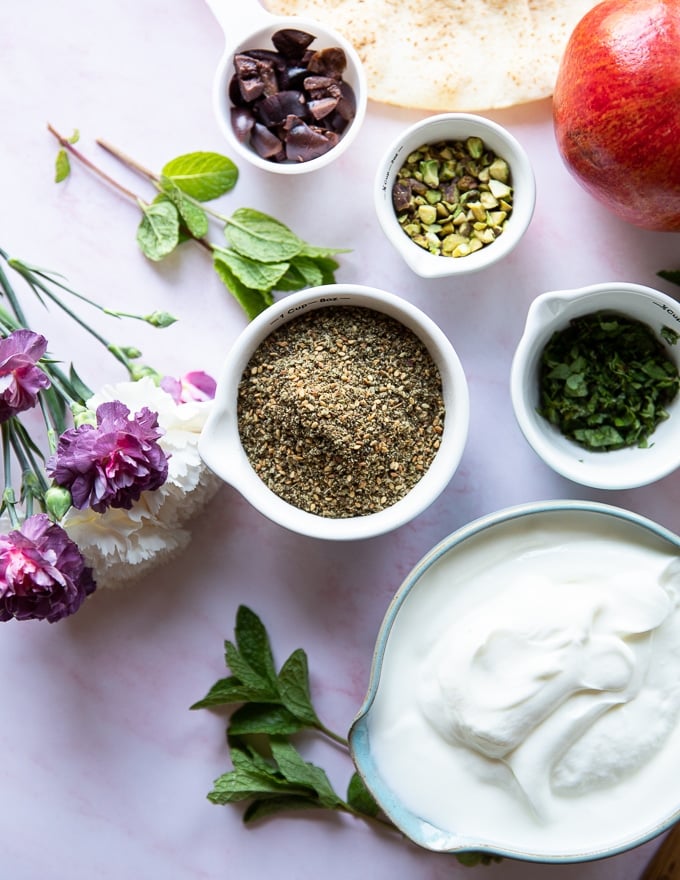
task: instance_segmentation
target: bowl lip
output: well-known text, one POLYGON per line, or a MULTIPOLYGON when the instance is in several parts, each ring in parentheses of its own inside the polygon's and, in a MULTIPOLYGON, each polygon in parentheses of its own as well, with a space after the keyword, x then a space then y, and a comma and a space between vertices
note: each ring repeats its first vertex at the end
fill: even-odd
POLYGON ((220 129, 231 148, 243 159, 255 167, 273 174, 293 176, 320 170, 339 158, 353 143, 361 130, 367 109, 368 97, 367 77, 364 65, 353 44, 334 29, 313 19, 297 16, 276 16, 267 14, 259 17, 256 25, 246 34, 238 32, 232 40, 226 27, 227 42, 213 78, 212 97, 213 111, 220 129), (347 58, 347 66, 343 79, 352 86, 356 102, 355 115, 335 146, 320 156, 305 162, 276 163, 259 156, 254 150, 235 136, 230 119, 230 110, 233 105, 227 91, 234 54, 250 43, 250 48, 268 48, 268 46, 257 46, 258 41, 270 43, 272 33, 287 26, 312 33, 322 44, 341 46, 347 58))
MULTIPOLYGON (((536 297, 529 306, 524 327, 512 359, 509 382, 511 401, 516 422, 529 445, 540 458, 558 474, 576 483, 598 489, 621 490, 637 488, 662 479, 680 467, 680 443, 671 449, 668 455, 663 447, 640 449, 634 447, 599 453, 582 448, 562 436, 557 428, 537 419, 528 392, 530 374, 535 370, 543 348, 553 332, 567 325, 570 318, 602 310, 618 312, 648 324, 680 369, 680 342, 674 347, 667 344, 649 320, 630 313, 628 303, 647 301, 659 307, 660 313, 676 324, 680 334, 680 304, 669 295, 646 285, 614 281, 587 285, 581 287, 544 292, 536 297), (613 469, 610 458, 622 452, 627 458, 638 453, 647 454, 646 469, 632 467, 622 460, 620 467, 613 469), (570 457, 553 443, 553 439, 574 447, 574 459, 570 457), (614 305, 598 305, 598 300, 620 295, 621 300, 614 305), (601 469, 604 459, 598 460, 599 456, 607 456, 608 469, 601 469)), ((670 404, 674 410, 680 407, 680 395, 670 404)))
POLYGON ((366 787, 374 796, 395 826, 411 840, 424 848, 442 852, 456 853, 474 851, 531 862, 551 864, 565 864, 599 860, 630 850, 658 836, 680 819, 680 807, 672 814, 634 839, 603 850, 548 855, 537 852, 513 850, 507 847, 494 846, 483 841, 459 838, 454 846, 449 845, 456 832, 444 832, 401 807, 389 788, 368 778, 362 757, 358 754, 363 748, 370 757, 368 742, 368 718, 378 691, 386 647, 396 618, 408 595, 425 573, 444 556, 468 540, 490 529, 527 517, 539 517, 565 513, 584 513, 610 517, 631 524, 680 549, 680 536, 649 518, 630 510, 603 502, 575 499, 555 499, 528 502, 503 508, 480 516, 458 528, 434 545, 415 565, 399 586, 387 608, 377 634, 365 697, 350 726, 348 736, 349 749, 355 766, 366 787), (384 798, 376 794, 376 788, 384 787, 384 798))
POLYGON ((427 116, 410 126, 394 139, 379 161, 373 184, 374 206, 382 230, 395 249, 414 272, 422 277, 449 277, 471 274, 490 266, 509 254, 519 243, 531 222, 536 203, 536 183, 533 168, 527 152, 517 138, 508 129, 488 118, 474 113, 450 112, 427 116), (397 161, 404 152, 416 148, 407 145, 418 140, 418 146, 444 139, 457 139, 467 134, 473 134, 492 141, 491 148, 509 162, 514 181, 518 182, 508 227, 494 243, 461 259, 442 257, 428 252, 411 242, 399 225, 393 208, 390 194, 392 182, 402 163, 397 161), (453 126, 463 132, 447 135, 444 130, 453 126))
POLYGON ((307 289, 287 296, 258 315, 239 335, 228 352, 218 380, 215 400, 199 439, 198 452, 208 467, 234 488, 261 513, 277 524, 302 535, 329 540, 355 540, 373 537, 395 529, 412 520, 432 504, 448 485, 459 465, 467 443, 470 417, 468 383, 462 364, 448 337, 430 317, 416 306, 396 294, 364 285, 335 283, 307 289), (304 311, 336 305, 364 306, 393 317, 417 335, 426 346, 440 373, 447 416, 439 450, 427 471, 404 497, 391 506, 372 514, 337 519, 309 513, 286 502, 267 487, 254 471, 241 446, 235 412, 235 401, 240 377, 252 354, 262 341, 279 326, 304 311))

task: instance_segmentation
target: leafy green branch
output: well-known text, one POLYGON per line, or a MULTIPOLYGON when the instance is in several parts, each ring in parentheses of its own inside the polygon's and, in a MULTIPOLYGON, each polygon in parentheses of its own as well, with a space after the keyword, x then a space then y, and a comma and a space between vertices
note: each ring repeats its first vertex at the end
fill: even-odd
POLYGON ((234 641, 225 641, 225 662, 232 674, 217 681, 203 698, 192 705, 192 709, 239 705, 230 717, 227 734, 233 769, 218 778, 207 798, 217 804, 251 801, 244 814, 245 823, 282 811, 311 808, 323 808, 342 811, 394 827, 379 812, 377 805, 356 772, 352 775, 345 799, 335 792, 324 770, 305 760, 289 737, 306 730, 320 733, 342 747, 348 748, 347 739, 330 730, 320 720, 311 700, 307 656, 303 649, 294 650, 277 672, 275 666, 269 637, 259 617, 247 607, 241 605, 237 612, 234 641))
MULTIPOLYGON (((319 718, 311 699, 307 656, 303 649, 295 649, 277 672, 268 634, 260 618, 246 606, 241 605, 237 610, 234 641, 225 641, 225 663, 231 674, 218 680, 202 699, 192 705, 191 709, 234 707, 227 726, 227 739, 232 768, 218 777, 208 795, 210 802, 220 805, 246 803, 242 821, 247 824, 284 812, 313 809, 325 809, 343 812, 397 832, 396 827, 383 813, 357 771, 352 772, 344 798, 336 792, 323 769, 305 760, 290 737, 305 731, 322 734, 350 754, 347 739, 326 727, 319 718)), ((456 857, 464 865, 488 864, 499 859, 480 853, 463 853, 456 857)))
POLYGON ((63 182, 70 174, 70 157, 74 158, 138 207, 142 215, 136 233, 137 242, 143 254, 152 261, 161 261, 185 241, 192 240, 211 253, 215 272, 251 319, 274 302, 274 292, 287 292, 334 282, 338 263, 334 257, 348 249, 311 246, 277 219, 254 209, 238 208, 229 217, 205 205, 233 190, 238 178, 238 169, 230 158, 214 152, 195 152, 176 157, 165 164, 159 174, 154 173, 105 141, 97 142, 104 150, 144 178, 154 191, 153 198, 145 199, 121 184, 88 158, 75 146, 79 139, 78 132, 67 138, 48 123, 48 130, 60 144, 55 166, 55 182, 63 182), (211 219, 221 225, 224 241, 216 243, 208 239, 211 219))

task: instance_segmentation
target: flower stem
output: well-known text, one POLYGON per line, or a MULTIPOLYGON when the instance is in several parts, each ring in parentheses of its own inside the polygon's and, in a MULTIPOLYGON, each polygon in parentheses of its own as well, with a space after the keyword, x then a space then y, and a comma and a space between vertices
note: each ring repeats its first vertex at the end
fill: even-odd
MULTIPOLYGON (((109 348, 110 343, 72 310, 40 279, 41 273, 37 273, 32 270, 26 265, 17 260, 13 260, 9 263, 15 270, 19 272, 36 294, 40 298, 39 290, 44 294, 85 330, 101 343, 104 347, 109 348)), ((65 286, 55 282, 62 288, 65 286)), ((54 281, 50 277, 49 281, 54 281)))
MULTIPOLYGON (((28 328, 28 324, 18 299, 2 267, 0 265, 0 286, 10 304, 19 325, 28 328)), ((9 259, 7 255, 4 251, 0 251, 3 258, 9 263, 9 259)))

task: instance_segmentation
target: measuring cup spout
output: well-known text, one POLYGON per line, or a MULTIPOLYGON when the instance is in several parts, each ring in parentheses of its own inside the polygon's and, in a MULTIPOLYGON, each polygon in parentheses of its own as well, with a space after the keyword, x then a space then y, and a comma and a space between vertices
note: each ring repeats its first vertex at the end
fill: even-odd
POLYGON ((235 8, 234 0, 206 0, 207 5, 211 10, 224 32, 227 43, 235 46, 248 34, 274 21, 276 17, 265 10, 257 0, 240 4, 235 8))

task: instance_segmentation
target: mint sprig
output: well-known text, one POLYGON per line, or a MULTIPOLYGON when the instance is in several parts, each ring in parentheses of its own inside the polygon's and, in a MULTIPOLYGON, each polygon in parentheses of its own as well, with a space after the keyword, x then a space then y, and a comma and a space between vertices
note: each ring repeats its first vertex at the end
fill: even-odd
MULTIPOLYGON (((207 797, 213 804, 244 804, 243 821, 246 825, 290 811, 322 809, 342 812, 396 831, 396 827, 384 814, 356 770, 351 773, 345 796, 341 797, 333 787, 324 769, 306 760, 291 738, 304 731, 323 734, 350 754, 347 739, 329 730, 321 721, 312 703, 307 656, 303 649, 295 649, 277 672, 268 634, 260 618, 248 607, 241 605, 237 610, 233 641, 224 642, 225 663, 231 675, 217 681, 191 709, 235 707, 227 724, 227 740, 232 768, 218 777, 207 797)), ((456 855, 463 865, 489 864, 502 859, 487 854, 470 852, 456 855)))
POLYGON ((167 162, 157 175, 105 141, 96 141, 102 148, 146 180, 156 192, 152 198, 145 199, 118 183, 75 147, 78 136, 67 138, 48 125, 48 129, 61 145, 56 162, 55 180, 60 183, 70 175, 69 155, 74 157, 139 207, 141 216, 135 236, 143 255, 156 263, 171 255, 184 241, 193 240, 212 253, 214 271, 251 319, 273 303, 275 292, 287 292, 334 282, 339 263, 333 258, 348 249, 315 246, 306 242, 279 220, 254 209, 240 207, 227 217, 205 205, 230 192, 238 181, 238 169, 231 159, 215 152, 201 151, 181 155, 167 162), (214 242, 208 239, 211 220, 220 225, 224 241, 214 242))
POLYGON ((268 633, 259 617, 244 605, 238 607, 233 641, 224 641, 225 662, 231 674, 218 680, 202 699, 192 705, 191 709, 236 706, 229 720, 227 734, 232 769, 217 778, 207 798, 215 804, 248 803, 242 818, 246 824, 281 812, 312 808, 337 810, 394 827, 380 812, 375 801, 356 772, 352 773, 344 799, 335 791, 324 770, 304 758, 291 739, 292 735, 305 731, 316 731, 348 750, 347 739, 332 731, 322 723, 312 703, 307 655, 303 649, 297 649, 276 669, 268 633))

